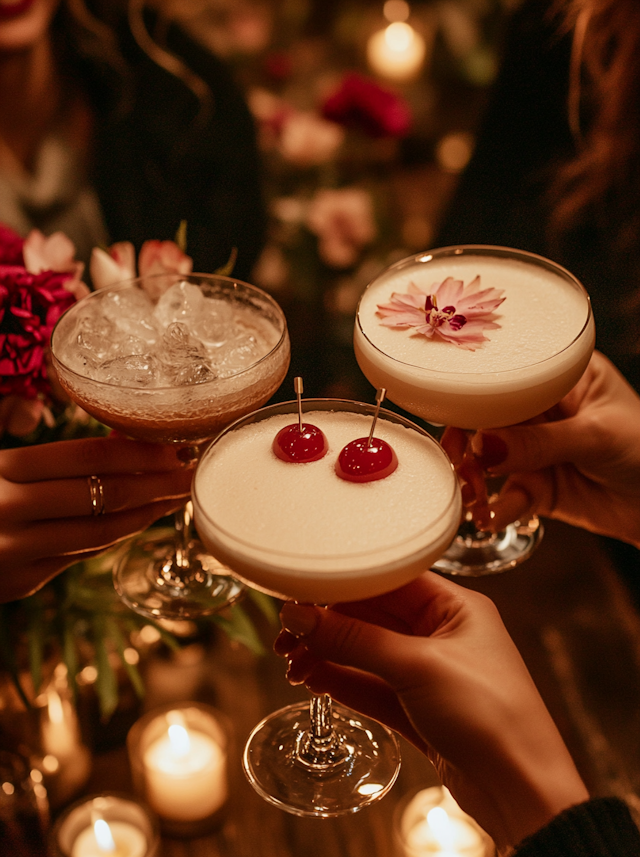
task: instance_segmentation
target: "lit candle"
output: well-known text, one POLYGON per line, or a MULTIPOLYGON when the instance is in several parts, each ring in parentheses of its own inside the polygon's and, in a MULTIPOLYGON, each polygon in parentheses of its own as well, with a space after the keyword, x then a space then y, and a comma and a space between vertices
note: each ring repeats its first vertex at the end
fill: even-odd
POLYGON ((426 52, 426 44, 424 39, 411 25, 404 21, 394 21, 385 28, 373 34, 370 38, 367 45, 367 57, 370 67, 378 74, 387 78, 399 81, 406 81, 416 76, 423 64, 426 52))
POLYGON ((193 707, 184 710, 174 709, 151 720, 142 731, 140 738, 140 753, 144 795, 151 808, 162 818, 178 822, 193 822, 210 817, 220 809, 227 799, 227 759, 223 733, 212 714, 202 710, 203 706, 193 707))
POLYGON ((418 792, 405 808, 399 823, 399 836, 405 857, 486 857, 492 850, 489 838, 473 819, 462 811, 446 788, 435 787, 418 792))
POLYGON ((97 818, 92 825, 80 832, 73 844, 71 851, 71 857, 145 857, 147 850, 147 840, 142 830, 127 821, 107 821, 101 818, 97 818))
POLYGON ((134 800, 124 796, 103 794, 93 796, 78 802, 67 809, 57 821, 52 832, 52 853, 64 857, 157 857, 159 840, 157 823, 144 807, 134 800))

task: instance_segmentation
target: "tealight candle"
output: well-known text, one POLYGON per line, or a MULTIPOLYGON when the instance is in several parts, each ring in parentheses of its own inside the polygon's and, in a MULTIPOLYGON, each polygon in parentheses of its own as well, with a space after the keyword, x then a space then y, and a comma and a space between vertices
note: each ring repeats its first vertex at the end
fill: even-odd
POLYGON ((418 792, 405 806, 396 827, 402 853, 406 857, 489 857, 493 852, 491 840, 470 816, 462 811, 447 789, 442 787, 433 787, 418 792))
POLYGON ((399 81, 406 81, 416 76, 423 64, 426 52, 426 44, 424 38, 411 25, 404 21, 394 21, 384 29, 376 32, 370 38, 367 45, 367 57, 370 67, 378 74, 387 78, 399 81))
POLYGON ((163 828, 175 834, 194 835, 205 829, 217 816, 226 801, 228 793, 226 734, 220 723, 220 716, 207 706, 193 703, 180 706, 167 706, 150 712, 133 726, 128 737, 129 754, 136 788, 150 806, 160 817, 163 828))
POLYGON ((59 819, 52 832, 53 853, 62 857, 157 857, 159 837, 155 820, 139 802, 123 796, 105 794, 92 796, 73 805, 59 819))

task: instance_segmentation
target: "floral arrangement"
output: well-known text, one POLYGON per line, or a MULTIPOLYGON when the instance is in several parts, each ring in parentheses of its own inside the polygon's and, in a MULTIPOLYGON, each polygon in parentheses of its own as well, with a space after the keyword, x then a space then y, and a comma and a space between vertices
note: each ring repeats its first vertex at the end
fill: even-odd
MULTIPOLYGON (((109 430, 68 400, 57 382, 48 354, 51 333, 57 319, 70 306, 90 292, 83 280, 84 266, 75 260, 74 244, 60 232, 47 237, 35 230, 24 239, 0 224, 0 448, 31 445, 57 440, 109 434, 109 430)), ((154 625, 165 642, 174 648, 180 643, 160 625, 129 611, 118 599, 110 576, 118 548, 99 557, 72 565, 35 594, 0 606, 0 665, 10 672, 22 701, 29 707, 31 698, 20 677, 26 661, 35 695, 43 681, 43 664, 49 650, 64 661, 72 688, 80 665, 94 664, 97 670, 96 688, 103 717, 109 717, 119 702, 113 656, 128 673, 135 690, 142 696, 143 686, 136 667, 123 656, 134 632, 146 625, 154 625)), ((146 273, 191 272, 193 260, 185 253, 186 227, 181 223, 175 241, 146 241, 136 260, 134 246, 124 241, 107 248, 94 248, 89 266, 94 287, 99 288, 146 273)), ((207 619, 221 627, 228 635, 258 653, 264 650, 251 620, 240 605, 234 605, 222 614, 207 619)), ((276 618, 271 600, 252 591, 249 595, 270 621, 276 618)), ((233 254, 222 273, 229 273, 235 259, 233 254)))
POLYGON ((393 293, 388 304, 378 305, 377 313, 382 319, 381 324, 388 327, 407 328, 428 339, 436 338, 457 345, 462 348, 473 351, 489 338, 484 335, 485 330, 497 329, 501 326, 495 321, 495 310, 504 302, 503 291, 494 288, 480 289, 480 275, 465 287, 463 281, 448 277, 440 283, 427 287, 409 283, 407 293, 393 293))

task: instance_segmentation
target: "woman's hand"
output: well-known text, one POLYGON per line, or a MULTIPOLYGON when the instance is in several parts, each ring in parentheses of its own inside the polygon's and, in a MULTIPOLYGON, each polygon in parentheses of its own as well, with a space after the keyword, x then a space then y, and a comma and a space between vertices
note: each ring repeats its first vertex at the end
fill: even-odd
POLYGON ((447 429, 442 441, 466 484, 463 493, 480 527, 498 531, 507 524, 532 512, 557 519, 602 535, 610 536, 640 546, 640 398, 609 360, 595 351, 584 375, 571 392, 551 411, 528 424, 478 432, 465 450, 465 436, 459 429, 447 429), (497 499, 489 505, 473 485, 471 457, 492 476, 509 476, 497 499))
POLYGON ((113 437, 65 441, 0 451, 0 603, 32 594, 57 574, 74 563, 96 555, 125 538, 145 529, 158 519, 179 508, 189 496, 192 472, 179 461, 174 448, 113 437), (102 491, 100 496, 97 484, 93 504, 89 476, 99 476, 102 491))
POLYGON ((289 681, 306 684, 313 692, 327 692, 348 706, 381 721, 405 736, 432 760, 442 780, 463 807, 492 835, 500 847, 512 846, 547 823, 560 811, 589 797, 563 741, 492 601, 428 571, 420 578, 395 592, 365 601, 337 605, 329 609, 286 603, 280 615, 285 629, 276 642, 276 652, 289 658, 289 681))

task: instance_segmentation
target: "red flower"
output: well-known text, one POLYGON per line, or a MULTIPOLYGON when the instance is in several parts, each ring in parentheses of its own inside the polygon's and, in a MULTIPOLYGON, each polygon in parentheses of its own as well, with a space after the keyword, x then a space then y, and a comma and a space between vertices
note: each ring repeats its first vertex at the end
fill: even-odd
POLYGON ((24 265, 23 253, 22 250, 24 241, 19 235, 9 228, 0 223, 0 265, 24 265))
POLYGON ((371 79, 355 73, 346 75, 336 91, 325 100, 322 109, 323 114, 326 118, 345 126, 357 128, 372 137, 401 137, 406 135, 411 127, 412 119, 410 107, 405 101, 394 93, 381 87, 371 79))
POLYGON ((0 395, 17 395, 32 399, 43 393, 47 398, 52 394, 47 374, 46 354, 52 330, 58 318, 76 299, 63 284, 73 276, 68 272, 44 271, 34 275, 19 265, 0 265, 0 395))

